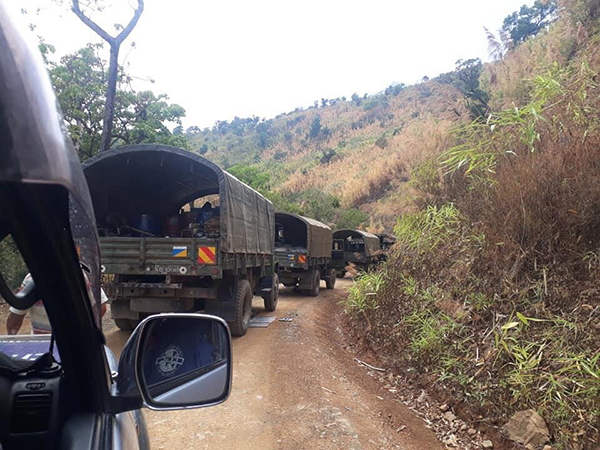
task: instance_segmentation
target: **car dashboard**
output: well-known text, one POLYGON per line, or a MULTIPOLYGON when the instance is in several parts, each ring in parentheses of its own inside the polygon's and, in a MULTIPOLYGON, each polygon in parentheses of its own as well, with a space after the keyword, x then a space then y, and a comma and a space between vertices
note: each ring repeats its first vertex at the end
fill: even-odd
POLYGON ((51 337, 47 335, 17 335, 0 337, 0 441, 3 450, 32 448, 51 448, 56 447, 64 414, 63 406, 64 380, 63 371, 59 361, 58 353, 54 347, 55 358, 50 358, 48 353, 51 337))

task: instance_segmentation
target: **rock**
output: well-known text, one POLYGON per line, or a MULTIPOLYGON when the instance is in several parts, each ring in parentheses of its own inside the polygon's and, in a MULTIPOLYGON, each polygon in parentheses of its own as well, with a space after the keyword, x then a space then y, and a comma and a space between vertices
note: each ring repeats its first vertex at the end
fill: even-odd
POLYGON ((445 445, 452 446, 458 446, 458 441, 457 437, 453 434, 449 434, 444 440, 443 438, 443 442, 445 445))
POLYGON ((425 391, 422 391, 422 392, 418 398, 416 399, 417 403, 423 403, 428 399, 427 395, 425 391))
POLYGON ((460 428, 461 431, 463 431, 467 430, 468 426, 467 425, 463 423, 460 428))
POLYGON ((549 445, 545 445, 543 448, 543 450, 553 450, 553 448, 549 445))
POLYGON ((467 432, 470 436, 474 436, 477 432, 475 429, 471 428, 467 430, 467 432))
POLYGON ((492 449, 493 447, 493 445, 492 441, 488 440, 484 440, 482 443, 482 448, 487 449, 492 449))
POLYGON ((534 410, 524 410, 514 414, 503 428, 504 432, 508 438, 523 445, 531 444, 535 447, 539 447, 547 443, 550 439, 550 434, 546 424, 542 417, 534 410))
POLYGON ((439 408, 442 412, 446 412, 449 408, 450 407, 446 404, 442 404, 439 408))
POLYGON ((458 418, 450 411, 449 411, 445 413, 444 412, 443 418, 449 422, 452 422, 458 418))

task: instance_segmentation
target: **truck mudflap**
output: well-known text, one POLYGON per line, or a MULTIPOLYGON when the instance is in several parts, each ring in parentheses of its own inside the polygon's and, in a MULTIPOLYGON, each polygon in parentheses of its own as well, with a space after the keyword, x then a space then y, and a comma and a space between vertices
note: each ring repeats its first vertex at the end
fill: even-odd
POLYGON ((261 295, 259 296, 271 295, 272 291, 273 293, 273 288, 269 287, 263 287, 265 288, 261 288, 259 294, 261 295))
POLYGON ((239 278, 231 274, 226 274, 223 280, 218 287, 215 298, 208 299, 205 303, 205 313, 218 316, 229 322, 235 320, 236 303, 236 295, 238 288, 239 278))
POLYGON ((222 318, 228 322, 232 322, 235 318, 235 299, 228 302, 222 302, 215 300, 210 300, 206 301, 205 305, 205 310, 206 314, 214 315, 222 318))

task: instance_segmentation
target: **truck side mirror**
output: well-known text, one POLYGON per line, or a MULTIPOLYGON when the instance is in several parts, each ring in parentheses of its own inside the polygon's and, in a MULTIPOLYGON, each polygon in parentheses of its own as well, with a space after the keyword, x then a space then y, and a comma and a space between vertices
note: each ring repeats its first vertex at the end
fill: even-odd
POLYGON ((140 324, 139 337, 135 359, 135 375, 138 388, 146 406, 156 410, 163 410, 213 406, 226 400, 230 393, 232 373, 231 352, 231 340, 227 323, 218 317, 199 314, 160 314, 149 317, 140 324))

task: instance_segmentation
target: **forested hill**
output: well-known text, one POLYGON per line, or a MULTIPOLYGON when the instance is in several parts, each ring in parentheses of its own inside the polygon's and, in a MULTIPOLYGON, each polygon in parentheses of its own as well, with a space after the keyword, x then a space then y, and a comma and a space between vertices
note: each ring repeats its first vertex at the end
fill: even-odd
POLYGON ((460 65, 459 72, 467 78, 462 84, 452 75, 410 86, 393 85, 378 94, 370 96, 353 94, 351 98, 323 99, 306 109, 300 108, 272 119, 242 118, 217 122, 212 129, 189 128, 186 133, 192 149, 220 164, 234 174, 271 198, 278 207, 302 213, 341 227, 355 227, 361 224, 377 229, 389 228, 407 206, 402 194, 411 171, 422 158, 435 154, 446 144, 449 130, 458 123, 470 121, 472 116, 465 98, 469 90, 477 89, 482 66, 479 61, 472 60, 460 65))
POLYGON ((526 6, 505 18, 502 29, 495 34, 487 30, 490 53, 495 62, 483 65, 479 59, 465 59, 457 61, 455 70, 432 79, 426 78, 413 86, 391 85, 374 95, 353 94, 347 98, 321 99, 308 108, 300 108, 267 120, 256 117, 219 121, 210 129, 188 128, 184 133, 180 126, 178 133, 186 135, 189 147, 219 164, 272 199, 276 207, 302 213, 339 227, 365 227, 372 231, 390 230, 400 215, 418 208, 413 193, 416 184, 431 181, 437 166, 436 157, 459 142, 456 126, 474 121, 486 121, 494 111, 524 104, 529 100, 531 76, 553 63, 564 63, 573 56, 577 28, 587 20, 584 16, 589 9, 588 1, 563 0, 538 0, 530 7, 526 6), (573 24, 550 27, 567 9, 572 17, 580 14, 573 24), (422 175, 415 180, 415 170, 422 175))

